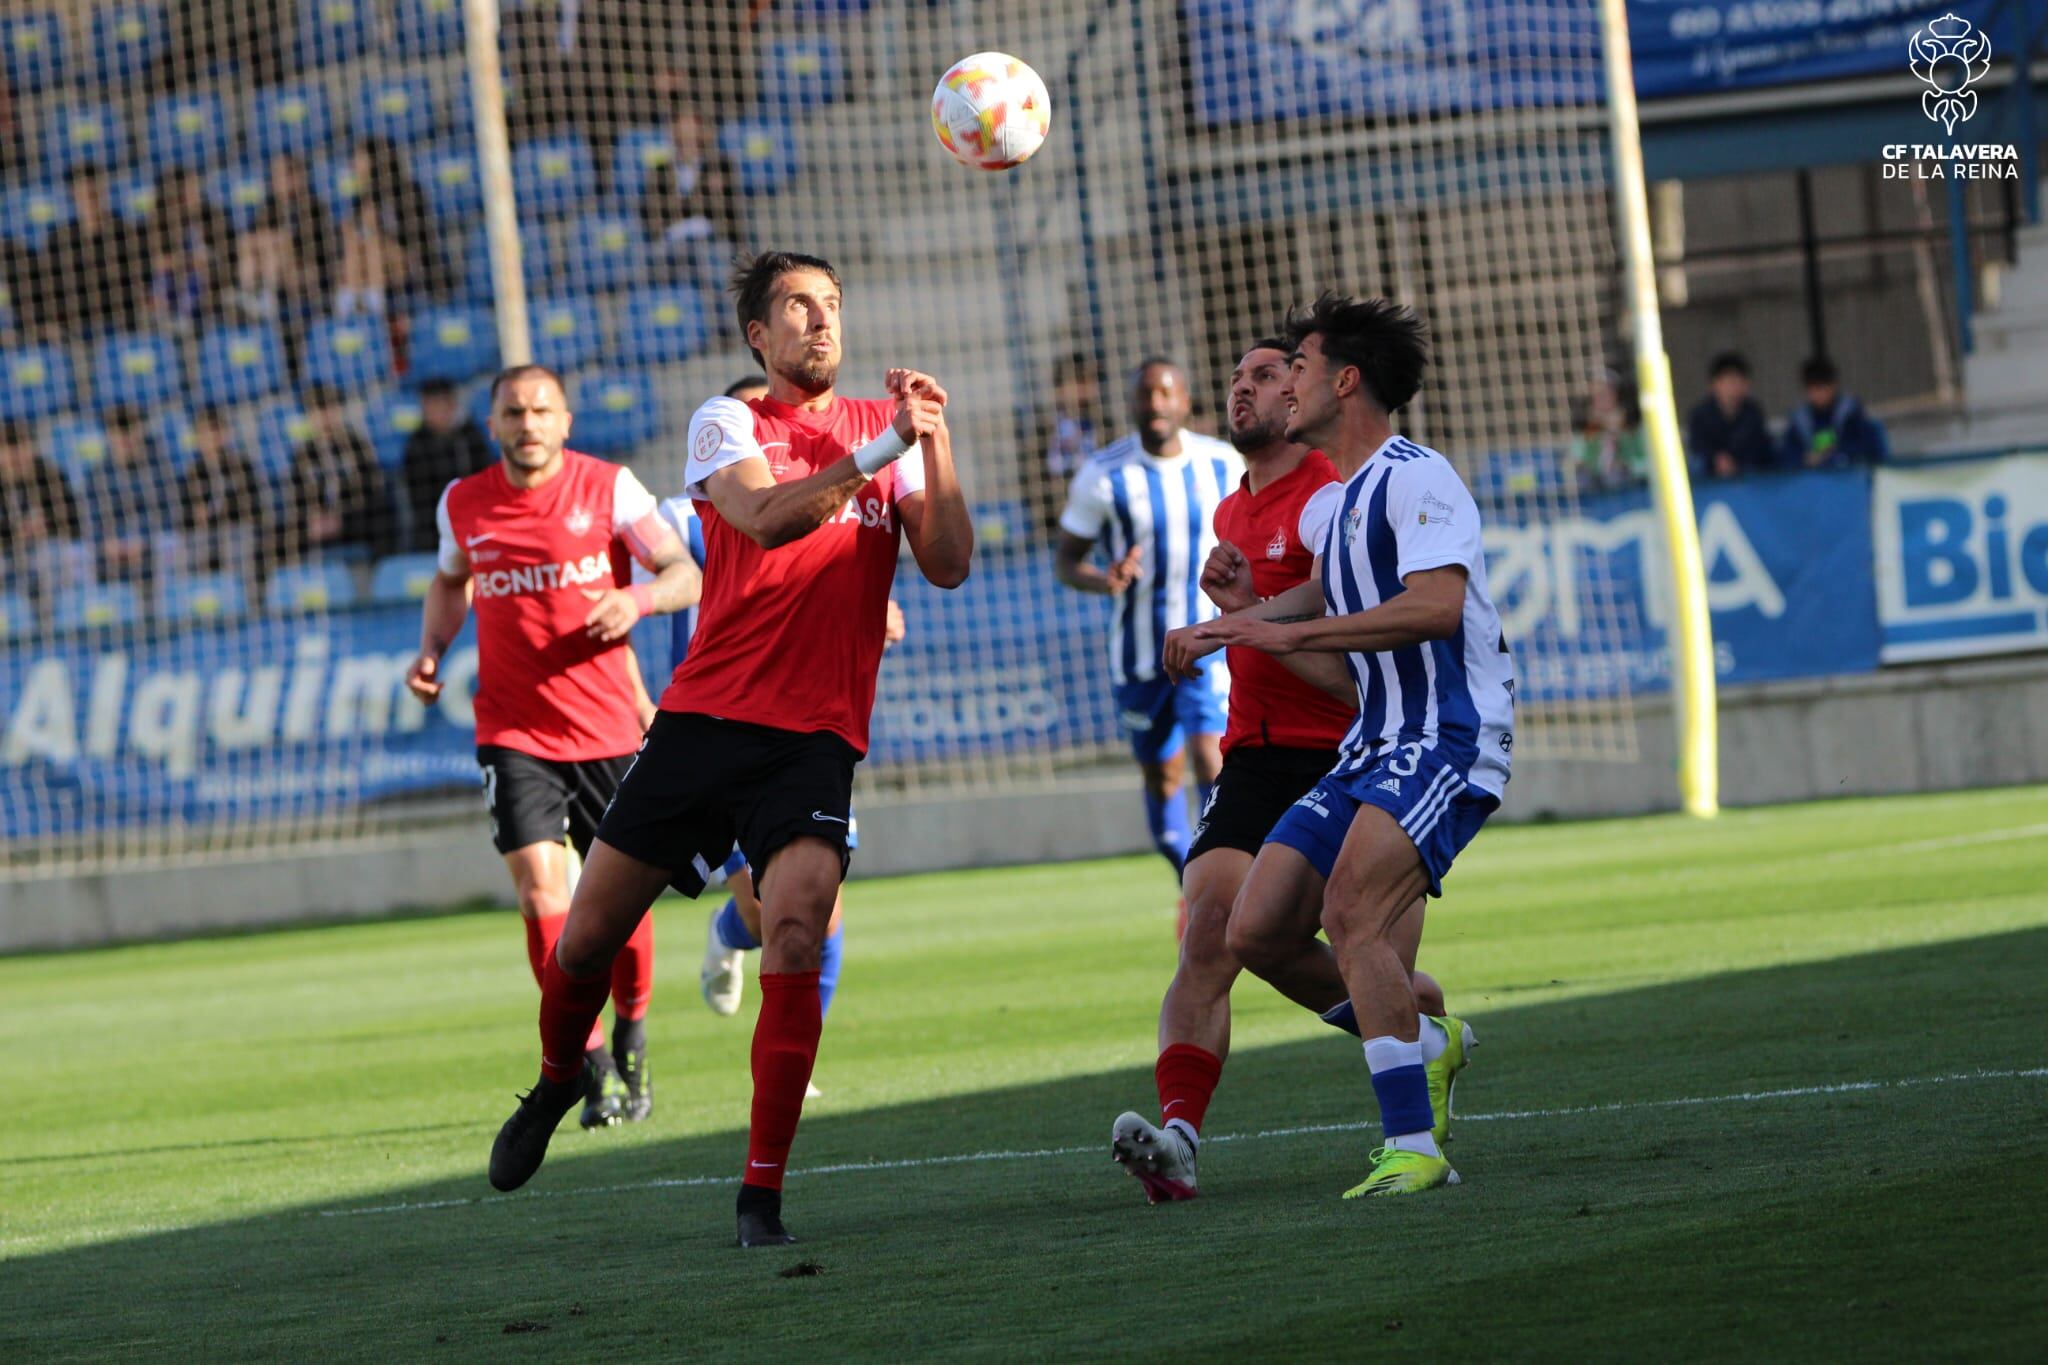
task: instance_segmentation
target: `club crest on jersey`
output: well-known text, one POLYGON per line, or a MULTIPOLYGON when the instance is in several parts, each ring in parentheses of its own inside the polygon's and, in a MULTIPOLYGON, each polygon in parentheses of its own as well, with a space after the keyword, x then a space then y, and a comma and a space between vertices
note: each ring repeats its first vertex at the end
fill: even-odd
POLYGON ((706 422, 699 431, 694 446, 694 455, 700 460, 707 460, 719 450, 723 437, 722 429, 714 422, 706 422))
POLYGON ((1345 547, 1351 547, 1362 524, 1363 508, 1354 506, 1345 516, 1342 526, 1342 537, 1345 547))
POLYGON ((588 532, 593 522, 592 514, 585 508, 579 505, 573 508, 565 519, 565 526, 572 535, 581 536, 588 532))
POLYGON ((1287 539, 1284 531, 1276 531, 1266 548, 1266 557, 1270 560, 1280 560, 1285 557, 1287 550, 1287 539))

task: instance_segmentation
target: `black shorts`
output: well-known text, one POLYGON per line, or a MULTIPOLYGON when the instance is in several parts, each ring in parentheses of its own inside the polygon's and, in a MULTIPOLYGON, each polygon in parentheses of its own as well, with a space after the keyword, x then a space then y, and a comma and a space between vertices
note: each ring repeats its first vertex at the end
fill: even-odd
POLYGON ((596 832, 604 842, 637 859, 669 871, 675 888, 694 898, 737 845, 752 868, 764 869, 778 850, 798 837, 818 837, 838 847, 843 875, 847 866, 853 772, 860 756, 845 740, 826 732, 801 733, 705 716, 661 711, 596 832))
POLYGON ((502 855, 536 843, 559 843, 566 833, 579 855, 584 857, 615 790, 632 762, 632 755, 574 762, 547 760, 501 746, 479 745, 476 750, 495 847, 502 855))
POLYGON ((1239 745, 1226 756, 1210 798, 1199 818, 1187 856, 1188 863, 1214 848, 1231 848, 1255 855, 1280 817, 1338 763, 1338 751, 1279 747, 1239 745))

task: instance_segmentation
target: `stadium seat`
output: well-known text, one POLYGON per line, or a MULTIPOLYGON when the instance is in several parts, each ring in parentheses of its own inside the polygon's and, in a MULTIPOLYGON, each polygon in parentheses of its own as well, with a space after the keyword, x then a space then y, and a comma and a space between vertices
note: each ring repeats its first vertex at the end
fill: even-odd
POLYGON ((267 403, 259 410, 256 421, 257 447, 251 456, 258 468, 274 481, 282 478, 291 468, 293 455, 297 447, 313 435, 312 423, 296 399, 284 398, 267 403))
POLYGON ((178 348, 170 338, 152 334, 135 334, 111 337, 96 346, 92 373, 93 407, 102 412, 122 404, 147 409, 166 402, 183 389, 185 382, 178 348))
POLYGON ((354 605, 357 597, 354 576, 339 562, 316 562, 285 566, 273 572, 266 591, 266 610, 274 614, 320 611, 354 605))
POLYGON ((27 597, 17 593, 0 593, 0 640, 25 637, 35 632, 38 621, 27 597))
POLYGON ((326 89, 311 81, 256 90, 249 100, 247 128, 251 157, 264 161, 277 152, 290 152, 303 156, 334 141, 334 122, 326 89))
POLYGON ((258 165, 245 165, 223 169, 215 173, 207 179, 207 199, 226 214, 237 233, 247 231, 254 224, 269 195, 269 180, 264 168, 258 165))
POLYGON ((145 174, 118 177, 108 185, 109 205, 116 216, 128 223, 140 224, 149 222, 155 215, 159 202, 159 195, 154 178, 145 174))
POLYGON ((778 193, 794 179, 798 168, 798 155, 794 131, 787 121, 776 119, 747 119, 730 122, 721 126, 718 137, 719 145, 734 167, 740 190, 747 195, 765 195, 778 193))
POLYGON ((147 153, 152 170, 159 175, 170 168, 199 168, 224 161, 236 138, 226 102, 217 95, 197 91, 159 97, 151 104, 146 125, 147 153))
POLYGON ((462 406, 464 411, 484 433, 492 455, 497 456, 499 451, 489 429, 489 422, 491 411, 491 378, 485 377, 477 380, 465 388, 461 395, 462 406))
MULTIPOLYGON (((530 294, 549 287, 553 273, 553 259, 549 237, 545 229, 538 224, 528 223, 521 227, 523 277, 530 294)), ((473 302, 488 303, 494 298, 486 228, 480 222, 468 238, 467 298, 473 302)))
POLYGON ((407 381, 415 385, 437 379, 459 382, 497 368, 499 355, 495 321, 489 309, 454 307, 429 309, 412 317, 407 381))
POLYGON ((620 454, 653 440, 662 430, 663 416, 654 384, 645 373, 633 371, 592 371, 579 376, 573 386, 575 418, 571 443, 578 450, 597 455, 620 454))
POLYGON ((300 0, 297 33, 298 67, 308 70, 351 60, 368 52, 375 42, 375 7, 371 0, 300 0))
POLYGON ((77 404, 75 376, 69 355, 62 346, 23 346, 0 351, 0 370, 4 370, 4 384, 0 384, 0 420, 36 420, 72 410, 77 404))
POLYGON ((64 474, 75 490, 83 491, 86 478, 91 469, 106 458, 108 445, 104 430, 97 421, 80 418, 69 418, 50 424, 43 429, 41 443, 44 453, 64 474))
POLYGON ((160 408, 149 427, 150 434, 163 450, 169 453, 180 470, 189 465, 197 450, 192 420, 186 412, 176 407, 160 408))
POLYGON ((588 293, 609 293, 640 282, 646 274, 648 260, 646 245, 638 218, 624 215, 590 215, 578 219, 571 230, 568 267, 568 285, 574 291, 588 293))
POLYGON ((361 194, 361 184, 354 170, 351 157, 346 151, 320 160, 312 167, 310 177, 313 191, 331 216, 337 219, 346 217, 361 194))
POLYGON ((0 235, 11 241, 39 248, 51 231, 74 221, 75 211, 70 194, 64 185, 31 185, 9 190, 0 196, 0 235))
POLYGON ((365 416, 365 429, 381 465, 389 471, 401 468, 406 443, 422 424, 420 400, 417 395, 406 390, 394 388, 381 393, 369 403, 365 416))
POLYGON ((395 52, 414 59, 462 51, 464 42, 461 0, 395 0, 395 52))
POLYGON ((16 99, 57 85, 64 79, 67 55, 67 38, 64 23, 56 12, 46 11, 11 16, 0 20, 0 48, 4 48, 4 65, 9 91, 16 99))
POLYGON ((59 182, 76 167, 89 166, 112 170, 125 164, 129 155, 129 138, 119 108, 111 103, 71 103, 67 101, 50 105, 42 122, 42 171, 48 179, 59 182))
POLYGON ((1555 450, 1523 450, 1496 453, 1481 459, 1474 466, 1470 492, 1481 507, 1497 510, 1512 506, 1519 500, 1560 497, 1568 493, 1570 480, 1562 453, 1555 450))
POLYGON ((60 629, 101 628, 133 625, 140 620, 140 612, 137 594, 129 584, 108 584, 84 585, 56 596, 53 613, 54 624, 60 629))
POLYGON ((94 9, 91 34, 93 80, 99 85, 107 86, 140 80, 162 49, 166 29, 163 9, 154 5, 126 5, 94 9))
POLYGON ((242 616, 247 610, 245 586, 239 574, 221 572, 188 575, 180 574, 165 577, 158 594, 159 613, 164 620, 172 622, 226 620, 242 616))
POLYGON ((584 298, 532 299, 529 309, 529 327, 534 360, 560 373, 579 368, 596 360, 604 345, 600 316, 594 301, 584 298))
POLYGON ((351 133, 357 139, 380 136, 402 145, 421 141, 432 134, 436 121, 431 85, 425 76, 389 75, 366 80, 359 87, 354 101, 351 133))
POLYGON ((674 154, 670 134, 665 127, 649 126, 629 129, 621 133, 614 146, 612 157, 612 193, 617 206, 623 211, 635 211, 647 191, 648 183, 656 168, 673 162, 674 154))
POLYGON ((623 309, 617 353, 621 365, 638 367, 671 363, 686 359, 704 350, 714 336, 714 305, 704 291, 688 286, 636 290, 627 296, 623 309))
POLYGON ((427 197, 432 213, 439 219, 468 219, 480 211, 482 202, 477 155, 474 143, 464 139, 433 144, 419 150, 413 161, 414 177, 427 197))
POLYGON ((229 325, 213 329, 200 338, 198 380, 200 400, 203 404, 224 406, 251 401, 274 393, 285 386, 284 350, 275 328, 265 325, 229 325))
POLYGON ((820 107, 844 98, 847 83, 845 65, 836 46, 828 41, 807 39, 772 43, 764 56, 759 88, 764 92, 764 98, 793 112, 820 107))
POLYGON ((424 598, 438 570, 437 556, 431 553, 393 555, 377 561, 372 572, 369 600, 380 603, 415 602, 424 598))
POLYGON ((325 383, 351 393, 380 387, 392 377, 393 361, 387 325, 381 317, 318 320, 308 325, 301 360, 301 378, 307 384, 325 383))
POLYGON ((522 218, 557 218, 589 209, 595 192, 595 167, 588 142, 578 136, 537 140, 515 150, 512 160, 512 174, 522 218))

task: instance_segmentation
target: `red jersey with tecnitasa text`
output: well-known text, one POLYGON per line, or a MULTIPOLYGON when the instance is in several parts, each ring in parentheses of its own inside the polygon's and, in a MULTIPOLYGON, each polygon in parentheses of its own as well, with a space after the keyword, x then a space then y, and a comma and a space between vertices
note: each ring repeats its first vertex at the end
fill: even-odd
MULTIPOLYGON (((1235 647, 1226 650, 1231 682, 1227 726, 1220 748, 1227 753, 1238 744, 1309 749, 1337 749, 1357 717, 1357 707, 1302 680, 1273 657, 1255 649, 1235 647)), ((1250 563, 1254 589, 1261 598, 1274 596, 1309 579, 1315 552, 1300 541, 1298 526, 1304 505, 1321 487, 1340 482, 1337 470, 1321 451, 1311 451, 1293 471, 1253 493, 1249 489, 1250 474, 1218 505, 1213 524, 1218 541, 1234 544, 1250 563)))
POLYGON ((501 463, 449 484, 437 512, 442 571, 458 575, 466 564, 473 580, 479 655, 475 740, 552 761, 575 762, 632 754, 642 737, 628 669, 632 666, 626 640, 604 643, 589 637, 584 623, 598 596, 615 585, 624 532, 655 509, 655 501, 628 468, 566 450, 562 470, 542 485, 523 489, 510 483, 501 463))
POLYGON ((864 756, 900 539, 899 502, 924 487, 922 453, 915 447, 857 491, 837 514, 799 540, 767 550, 720 517, 704 485, 716 471, 749 459, 762 459, 778 484, 797 481, 826 468, 879 436, 894 420, 891 401, 837 398, 823 411, 808 411, 765 397, 748 403, 720 397, 703 404, 691 422, 684 492, 694 499, 702 523, 706 564, 698 624, 688 653, 660 702, 662 708, 798 732, 834 733, 864 756))

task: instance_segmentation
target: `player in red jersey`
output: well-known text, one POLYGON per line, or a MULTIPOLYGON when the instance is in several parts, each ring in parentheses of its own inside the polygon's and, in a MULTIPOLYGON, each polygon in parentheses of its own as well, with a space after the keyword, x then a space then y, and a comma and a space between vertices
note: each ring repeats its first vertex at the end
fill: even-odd
POLYGON ((496 1137, 489 1176, 499 1190, 520 1187, 542 1164, 550 1135, 575 1098, 576 1050, 606 996, 605 966, 667 884, 694 896, 737 843, 757 875, 762 911, 761 1005, 752 1048, 754 1099, 737 1213, 742 1247, 791 1243, 780 1217, 781 1185, 820 1037, 819 950, 845 870, 853 769, 864 753, 900 540, 906 538, 926 579, 945 589, 965 581, 974 541, 944 419, 945 391, 932 377, 900 368, 886 372, 890 400, 841 399, 833 391, 840 363, 840 282, 829 263, 814 257, 774 251, 745 263, 734 281, 739 326, 770 379, 769 396, 747 403, 720 397, 703 404, 691 423, 685 485, 703 521, 708 568, 696 637, 595 839, 543 986, 541 1076, 496 1137))
MULTIPOLYGON (((474 604, 480 656, 475 710, 477 751, 495 844, 511 873, 536 982, 567 917, 570 898, 564 836, 582 856, 640 740, 643 689, 627 638, 642 615, 673 612, 696 602, 702 581, 686 547, 657 512, 654 499, 629 469, 565 449, 572 419, 562 381, 543 366, 506 369, 493 383, 490 425, 502 452, 500 463, 448 485, 438 505, 439 567, 424 602, 421 647, 406 679, 414 694, 430 705, 441 694, 440 662, 474 604), (622 548, 654 574, 651 582, 618 588, 614 552, 622 548)), ((576 1057, 585 1128, 644 1117, 651 1105, 643 1021, 652 979, 651 923, 608 960, 617 1012, 611 1049, 594 1019, 576 1057)))
MULTIPOLYGON (((1233 915, 1233 906, 1261 845, 1278 819, 1336 765, 1340 743, 1357 716, 1355 693, 1346 670, 1311 660, 1312 680, 1259 650, 1231 649, 1227 659, 1231 684, 1220 774, 1194 833, 1182 879, 1188 917, 1179 964, 1161 1006, 1155 1076, 1161 1111, 1160 1126, 1128 1111, 1113 1124, 1112 1153, 1145 1186, 1148 1202, 1194 1198, 1199 1130, 1227 1055, 1230 1029, 1229 993, 1248 952, 1266 960, 1265 943, 1316 938, 1315 907, 1304 923, 1282 916, 1233 915)), ((1335 467, 1321 452, 1287 441, 1285 391, 1291 347, 1281 340, 1263 339, 1250 346, 1233 373, 1228 394, 1228 436, 1247 466, 1238 488, 1219 504, 1213 522, 1218 544, 1203 575, 1204 590, 1226 611, 1239 604, 1235 592, 1270 597, 1308 580, 1316 553, 1297 534, 1303 507, 1317 491, 1340 481, 1335 467)), ((1326 945, 1319 954, 1291 951, 1267 977, 1283 994, 1354 1033, 1342 976, 1326 945)), ((1433 980, 1417 974, 1426 998, 1439 999, 1433 980)))

